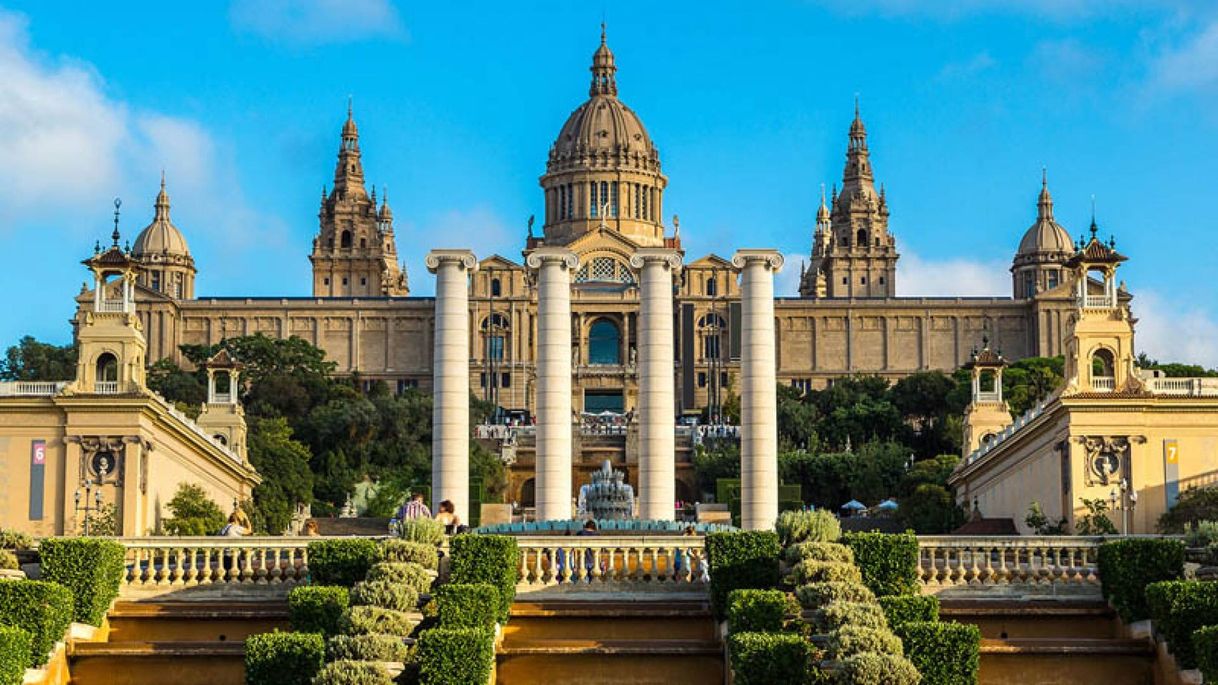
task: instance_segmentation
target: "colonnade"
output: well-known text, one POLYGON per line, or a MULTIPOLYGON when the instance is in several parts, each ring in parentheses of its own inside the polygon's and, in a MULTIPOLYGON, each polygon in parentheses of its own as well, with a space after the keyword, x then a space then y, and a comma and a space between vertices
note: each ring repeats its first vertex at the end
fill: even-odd
MULTIPOLYGON (((630 266, 639 272, 640 310, 638 329, 639 513, 641 519, 673 520, 675 505, 675 429, 676 425, 673 284, 682 267, 680 252, 665 248, 641 248, 630 258, 630 266)), ((572 518, 572 444, 571 281, 579 262, 576 254, 562 247, 540 247, 527 255, 526 266, 537 273, 536 398, 536 515, 538 520, 564 520, 572 518)), ((775 337, 772 276, 782 267, 783 257, 775 250, 740 250, 732 262, 742 273, 741 446, 742 470, 742 521, 744 529, 772 529, 778 510, 775 337)), ((451 499, 461 520, 468 520, 469 380, 469 348, 468 277, 477 267, 476 257, 468 250, 433 250, 426 259, 427 268, 436 275, 433 435, 433 501, 451 499)))

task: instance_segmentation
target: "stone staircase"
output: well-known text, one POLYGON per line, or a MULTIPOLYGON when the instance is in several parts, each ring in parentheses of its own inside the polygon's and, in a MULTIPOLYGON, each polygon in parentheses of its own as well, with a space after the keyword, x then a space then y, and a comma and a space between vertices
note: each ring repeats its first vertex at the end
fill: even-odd
POLYGON ((534 602, 518 601, 513 607, 511 620, 505 628, 502 644, 498 652, 497 685, 525 685, 535 683, 578 682, 582 685, 633 684, 647 685, 716 684, 724 682, 723 650, 708 605, 703 601, 654 599, 635 601, 559 600, 534 602))

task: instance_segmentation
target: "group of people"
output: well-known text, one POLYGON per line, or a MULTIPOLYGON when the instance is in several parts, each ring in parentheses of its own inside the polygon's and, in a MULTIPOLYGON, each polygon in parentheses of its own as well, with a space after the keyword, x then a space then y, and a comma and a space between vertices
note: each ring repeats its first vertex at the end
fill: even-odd
POLYGON ((422 492, 415 492, 410 499, 399 508, 395 516, 396 520, 401 521, 424 518, 434 519, 444 525, 446 534, 450 535, 462 532, 468 529, 460 520, 455 511, 455 506, 451 500, 445 500, 441 501, 434 516, 425 502, 422 492))

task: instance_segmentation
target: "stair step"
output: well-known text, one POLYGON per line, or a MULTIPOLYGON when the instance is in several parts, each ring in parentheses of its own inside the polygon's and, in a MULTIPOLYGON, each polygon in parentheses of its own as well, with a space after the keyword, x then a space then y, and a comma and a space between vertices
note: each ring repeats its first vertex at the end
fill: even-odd
POLYGON ((499 654, 503 656, 527 655, 719 655, 723 650, 717 641, 709 640, 684 639, 662 640, 631 640, 627 639, 609 640, 571 638, 567 639, 522 640, 510 643, 504 642, 499 654))
POLYGON ((186 618, 200 620, 218 619, 271 618, 288 618, 288 608, 285 602, 142 602, 122 601, 115 604, 108 614, 111 618, 186 618))
POLYGON ((244 645, 242 641, 200 641, 178 642, 128 641, 104 643, 76 643, 69 646, 70 667, 73 685, 147 685, 151 683, 171 683, 175 685, 244 685, 244 645))
POLYGON ((1012 639, 982 639, 980 649, 982 654, 1041 655, 1081 656, 1119 655, 1154 657, 1155 652, 1153 644, 1147 639, 1074 639, 1052 638, 1014 638, 1012 639))
POLYGON ((118 602, 108 614, 112 642, 205 642, 209 641, 222 642, 243 641, 248 635, 288 628, 288 609, 284 602, 118 602))
POLYGON ((244 641, 125 641, 123 642, 86 642, 72 643, 69 648, 69 657, 73 659, 102 656, 145 657, 145 656, 180 657, 244 656, 244 641))
POLYGON ((653 618, 686 617, 710 618, 711 614, 709 606, 705 601, 658 601, 614 602, 569 600, 537 602, 516 602, 511 609, 512 617, 572 617, 623 618, 646 617, 653 618))

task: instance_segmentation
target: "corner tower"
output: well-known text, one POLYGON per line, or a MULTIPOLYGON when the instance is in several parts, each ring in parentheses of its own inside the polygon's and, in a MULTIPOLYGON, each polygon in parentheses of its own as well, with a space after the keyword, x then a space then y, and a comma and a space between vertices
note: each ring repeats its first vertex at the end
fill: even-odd
POLYGON ((617 97, 615 57, 608 47, 602 25, 601 43, 593 55, 590 98, 570 115, 550 150, 546 171, 540 180, 545 196, 544 238, 547 245, 564 246, 601 226, 606 226, 644 247, 661 247, 664 242, 662 198, 668 179, 661 173, 659 153, 638 116, 617 97))
POLYGON ((310 258, 313 268, 313 295, 319 297, 396 297, 409 295, 405 269, 398 265, 392 213, 385 197, 378 209, 375 190, 369 195, 365 187, 357 127, 349 103, 347 119, 343 125, 333 188, 328 194, 323 190, 319 215, 320 231, 314 242, 310 258))

